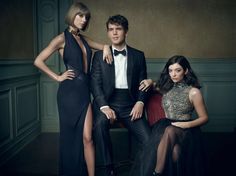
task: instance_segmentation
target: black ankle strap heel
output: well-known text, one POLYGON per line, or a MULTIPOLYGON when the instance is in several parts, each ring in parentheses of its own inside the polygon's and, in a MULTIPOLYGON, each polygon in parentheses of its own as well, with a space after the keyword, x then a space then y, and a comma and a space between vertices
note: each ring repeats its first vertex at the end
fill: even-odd
POLYGON ((152 176, 161 176, 161 174, 156 172, 157 171, 153 171, 152 176))

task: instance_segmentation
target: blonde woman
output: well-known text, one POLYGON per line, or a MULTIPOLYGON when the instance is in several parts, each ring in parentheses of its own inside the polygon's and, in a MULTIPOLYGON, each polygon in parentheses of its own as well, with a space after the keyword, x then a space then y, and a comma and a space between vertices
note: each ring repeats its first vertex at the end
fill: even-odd
POLYGON ((92 113, 90 101, 90 92, 89 81, 90 65, 92 53, 91 48, 101 50, 103 49, 106 62, 111 63, 112 59, 109 46, 100 44, 93 41, 81 34, 80 32, 85 30, 88 25, 90 18, 90 11, 83 3, 75 2, 68 10, 65 20, 69 27, 65 31, 54 38, 44 50, 42 50, 33 63, 50 77, 59 83, 59 87, 57 95, 57 99, 60 122, 60 146, 59 169, 59 175, 95 176, 95 155, 92 137, 92 113), (63 74, 59 75, 51 70, 45 63, 45 62, 53 53, 58 51, 64 62, 66 70, 63 74))

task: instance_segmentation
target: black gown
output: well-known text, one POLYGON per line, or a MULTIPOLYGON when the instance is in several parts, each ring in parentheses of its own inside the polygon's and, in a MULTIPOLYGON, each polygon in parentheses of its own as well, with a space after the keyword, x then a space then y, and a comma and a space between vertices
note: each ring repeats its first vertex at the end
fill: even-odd
POLYGON ((174 85, 174 86, 170 91, 163 95, 162 104, 167 118, 162 119, 155 123, 152 127, 152 132, 149 141, 144 150, 139 153, 135 161, 131 170, 130 176, 151 176, 154 170, 156 165, 157 155, 157 148, 166 129, 171 127, 171 128, 178 137, 179 143, 181 147, 181 151, 180 156, 177 162, 173 162, 172 155, 172 149, 169 147, 167 150, 167 155, 165 165, 162 176, 207 176, 207 164, 206 159, 207 159, 201 131, 199 127, 184 129, 177 127, 172 126, 170 122, 183 121, 188 121, 192 120, 193 105, 189 100, 189 90, 192 88, 184 83, 179 83, 174 85))
POLYGON ((72 80, 65 80, 59 84, 59 88, 57 94, 57 99, 59 115, 60 124, 59 153, 59 175, 87 176, 87 169, 84 156, 83 135, 83 131, 85 118, 89 103, 90 103, 89 72, 89 68, 91 60, 92 52, 86 41, 84 40, 83 36, 79 35, 86 49, 87 57, 87 63, 88 67, 87 72, 88 73, 84 72, 83 59, 83 54, 81 49, 79 45, 76 40, 67 28, 64 32, 65 40, 65 44, 64 48, 63 59, 66 69, 70 69, 74 70, 76 77, 72 80))

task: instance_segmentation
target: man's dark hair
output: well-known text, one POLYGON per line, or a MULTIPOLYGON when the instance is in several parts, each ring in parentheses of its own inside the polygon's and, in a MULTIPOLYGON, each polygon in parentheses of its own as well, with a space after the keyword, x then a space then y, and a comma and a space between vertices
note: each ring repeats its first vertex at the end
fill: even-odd
POLYGON ((126 32, 128 31, 128 22, 127 18, 123 16, 118 14, 119 15, 115 15, 110 17, 109 18, 106 23, 106 26, 108 30, 108 25, 110 24, 121 25, 126 32))

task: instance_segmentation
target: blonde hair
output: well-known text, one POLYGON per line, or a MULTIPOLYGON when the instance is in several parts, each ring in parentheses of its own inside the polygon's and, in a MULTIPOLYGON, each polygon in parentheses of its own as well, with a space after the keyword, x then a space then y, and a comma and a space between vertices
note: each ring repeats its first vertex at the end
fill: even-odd
POLYGON ((87 6, 80 2, 74 2, 70 7, 65 17, 65 23, 71 26, 74 26, 74 20, 76 15, 85 15, 86 19, 86 24, 83 28, 82 31, 86 30, 87 26, 88 26, 91 15, 90 16, 90 11, 87 7, 87 6))

